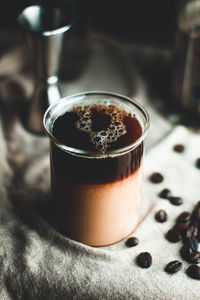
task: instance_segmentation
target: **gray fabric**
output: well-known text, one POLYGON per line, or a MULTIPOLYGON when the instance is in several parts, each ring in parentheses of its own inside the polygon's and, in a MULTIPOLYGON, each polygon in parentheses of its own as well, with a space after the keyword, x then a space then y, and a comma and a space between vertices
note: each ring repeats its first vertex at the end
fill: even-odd
MULTIPOLYGON (((9 179, 12 172, 5 163, 5 152, 1 151, 1 176, 7 187, 9 182, 12 186, 6 191, 1 187, 1 216, 0 220, 1 242, 1 299, 149 299, 199 299, 199 282, 187 277, 185 273, 187 263, 183 262, 183 269, 172 277, 162 270, 169 261, 180 258, 179 252, 181 244, 172 244, 165 240, 164 235, 173 223, 177 214, 184 210, 191 210, 194 204, 199 198, 199 171, 192 166, 200 150, 200 136, 194 136, 184 128, 178 127, 171 135, 150 151, 146 156, 143 195, 142 201, 143 205, 141 222, 134 234, 139 238, 140 244, 134 248, 126 248, 124 241, 108 247, 94 248, 73 241, 57 233, 46 220, 45 213, 48 206, 45 200, 49 198, 49 166, 48 155, 43 153, 49 147, 46 138, 35 138, 31 141, 23 137, 18 145, 11 155, 11 144, 7 143, 9 155, 14 156, 19 165, 20 155, 24 156, 23 152, 28 146, 32 149, 41 149, 43 154, 38 158, 32 154, 31 163, 27 168, 23 178, 16 183, 13 171, 13 181, 9 179), (180 207, 174 207, 168 201, 157 198, 158 192, 167 185, 174 193, 184 198, 184 205, 180 207), (153 266, 146 270, 138 267, 135 262, 136 256, 142 251, 149 251, 153 258, 153 266), (165 177, 165 182, 155 186, 148 182, 148 176, 154 171, 161 171, 165 177), (189 143, 186 154, 182 157, 171 150, 178 137, 180 142, 189 143), (163 207, 169 215, 169 221, 164 224, 158 224, 154 219, 155 212, 163 207), (12 198, 8 198, 8 191, 12 192, 12 198)), ((19 141, 19 137, 15 131, 14 137, 19 141)))

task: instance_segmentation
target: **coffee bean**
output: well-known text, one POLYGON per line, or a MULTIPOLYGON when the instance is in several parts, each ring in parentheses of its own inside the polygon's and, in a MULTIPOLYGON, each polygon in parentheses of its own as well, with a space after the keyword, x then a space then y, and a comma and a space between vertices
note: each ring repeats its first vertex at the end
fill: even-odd
POLYGON ((128 238, 126 242, 126 246, 131 247, 133 247, 139 244, 139 241, 137 237, 131 237, 129 238, 128 238))
POLYGON ((195 164, 198 169, 200 169, 200 159, 199 157, 196 161, 196 164, 195 164))
POLYGON ((188 228, 191 227, 195 227, 198 233, 199 221, 197 220, 191 220, 189 224, 188 223, 188 228))
POLYGON ((186 272, 188 276, 194 279, 200 279, 200 267, 196 265, 190 265, 187 270, 186 272))
POLYGON ((200 219, 200 207, 198 202, 197 205, 196 205, 194 210, 193 211, 194 217, 197 217, 195 218, 200 219))
POLYGON ((166 235, 166 239, 171 242, 175 243, 181 240, 181 232, 180 234, 179 230, 177 230, 174 228, 173 228, 169 230, 166 235))
POLYGON ((177 260, 176 260, 174 261, 173 261, 167 264, 166 268, 165 266, 165 271, 168 273, 173 274, 179 271, 182 267, 182 262, 181 262, 177 260))
POLYGON ((180 234, 184 234, 188 228, 187 224, 183 223, 179 223, 181 222, 177 223, 173 226, 173 230, 174 229, 180 232, 180 234))
POLYGON ((162 223, 167 221, 168 219, 167 213, 163 210, 162 209, 156 212, 158 213, 155 214, 155 218, 158 222, 162 223))
POLYGON ((166 188, 162 190, 161 191, 158 195, 160 198, 167 199, 171 196, 171 191, 168 189, 166 188))
POLYGON ((195 219, 195 216, 191 216, 191 219, 189 224, 195 227, 198 227, 199 223, 200 219, 199 221, 196 217, 195 219))
POLYGON ((195 207, 199 207, 200 209, 200 201, 198 201, 195 206, 195 207))
POLYGON ((158 173, 153 173, 149 178, 149 180, 153 183, 158 184, 156 183, 161 183, 163 180, 164 179, 162 174, 161 174, 157 172, 158 173))
POLYGON ((198 229, 194 226, 189 226, 185 233, 185 237, 188 238, 195 238, 196 237, 198 233, 198 229))
POLYGON ((180 197, 174 196, 170 196, 169 199, 170 203, 177 206, 183 204, 183 199, 180 197))
POLYGON ((187 261, 189 261, 189 258, 193 251, 191 248, 185 245, 183 246, 182 246, 180 250, 180 254, 182 258, 183 259, 187 261))
POLYGON ((152 264, 152 257, 150 253, 146 252, 143 252, 139 254, 137 258, 137 264, 142 268, 149 268, 152 264))
POLYGON ((187 238, 183 239, 183 242, 186 247, 188 247, 193 251, 198 251, 199 245, 198 240, 195 238, 187 238))
POLYGON ((184 145, 180 144, 175 144, 177 145, 174 145, 173 149, 175 152, 182 153, 183 152, 185 148, 184 149, 184 145))
POLYGON ((183 212, 177 217, 176 221, 182 223, 188 223, 189 222, 191 217, 191 213, 187 212, 183 212))
POLYGON ((200 263, 200 252, 196 251, 193 251, 189 256, 188 258, 190 263, 192 263, 196 264, 200 263))
POLYGON ((197 235, 196 238, 200 244, 200 230, 199 230, 197 235))
POLYGON ((193 221, 199 221, 200 219, 200 207, 197 206, 197 208, 196 206, 192 213, 191 218, 193 221))

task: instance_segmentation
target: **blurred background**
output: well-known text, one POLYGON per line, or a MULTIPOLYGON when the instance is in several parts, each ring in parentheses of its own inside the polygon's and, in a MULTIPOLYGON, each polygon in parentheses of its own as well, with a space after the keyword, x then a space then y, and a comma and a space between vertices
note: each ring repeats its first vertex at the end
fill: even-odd
POLYGON ((178 4, 178 0, 169 0, 165 1, 155 0, 148 1, 124 0, 125 1, 107 0, 96 1, 88 0, 56 0, 30 1, 20 0, 16 1, 10 0, 2 2, 2 8, 0 11, 0 24, 1 28, 11 28, 16 26, 16 17, 21 10, 26 6, 34 4, 39 4, 58 5, 68 10, 69 15, 76 15, 78 22, 80 22, 82 27, 88 25, 95 30, 119 39, 122 39, 127 41, 148 42, 160 45, 170 45, 173 41, 176 24, 178 4))
MULTIPOLYGON (((0 41, 1 45, 0 76, 2 83, 0 87, 0 98, 5 99, 6 106, 10 98, 10 103, 17 102, 18 108, 20 103, 22 107, 22 115, 26 109, 26 105, 28 106, 34 91, 34 77, 33 70, 34 62, 26 48, 25 39, 20 35, 13 35, 13 46, 11 32, 20 31, 17 16, 25 7, 36 4, 53 7, 59 7, 67 13, 68 22, 73 21, 72 29, 65 37, 59 72, 59 84, 61 88, 61 95, 65 96, 85 90, 103 90, 112 91, 138 99, 150 112, 153 107, 165 117, 180 110, 176 105, 179 101, 173 101, 171 93, 172 69, 173 65, 172 59, 177 29, 178 14, 180 6, 184 0, 170 0, 164 1, 156 0, 146 1, 126 0, 122 1, 106 0, 97 1, 87 0, 20 0, 16 1, 8 0, 3 3, 0 13, 0 41), (18 44, 19 48, 13 47, 18 44)), ((162 127, 162 125, 157 126, 157 121, 155 127, 162 127)), ((156 113, 154 119, 159 117, 156 113)))

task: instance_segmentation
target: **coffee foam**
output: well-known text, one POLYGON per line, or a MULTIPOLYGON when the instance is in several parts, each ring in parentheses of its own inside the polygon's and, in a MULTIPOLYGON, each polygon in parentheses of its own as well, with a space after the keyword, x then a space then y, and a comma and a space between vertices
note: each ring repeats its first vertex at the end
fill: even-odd
POLYGON ((112 143, 116 142, 121 136, 127 133, 126 126, 124 123, 124 117, 134 117, 134 115, 127 111, 122 107, 110 104, 108 102, 102 105, 96 104, 89 105, 79 106, 73 109, 78 114, 80 118, 75 124, 77 129, 88 134, 90 138, 91 143, 93 144, 96 149, 104 153, 108 149, 112 143), (92 119, 91 121, 92 114, 92 109, 94 109, 97 111, 102 112, 110 117, 110 125, 106 128, 102 130, 98 131, 92 131, 92 119))

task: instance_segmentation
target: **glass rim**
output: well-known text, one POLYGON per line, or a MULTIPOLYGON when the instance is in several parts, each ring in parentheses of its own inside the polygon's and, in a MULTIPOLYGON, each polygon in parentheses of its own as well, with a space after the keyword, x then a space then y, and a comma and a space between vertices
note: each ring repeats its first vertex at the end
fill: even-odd
MULTIPOLYGON (((62 98, 49 106, 44 115, 43 120, 43 125, 45 132, 50 139, 52 141, 63 151, 76 156, 88 158, 99 158, 114 157, 122 155, 127 153, 134 149, 142 143, 148 132, 150 127, 150 123, 149 116, 147 112, 143 106, 133 99, 131 98, 117 93, 105 91, 86 91, 67 96, 62 98), (124 100, 130 104, 134 105, 138 112, 143 115, 145 121, 142 128, 142 135, 134 142, 128 145, 115 150, 107 151, 104 153, 100 151, 90 151, 71 147, 65 145, 56 138, 46 124, 46 120, 48 119, 48 113, 56 107, 63 101, 68 101, 69 104, 72 104, 75 99, 81 96, 88 96, 96 95, 112 97, 117 99, 124 100)), ((140 124, 140 120, 139 121, 140 124)))

